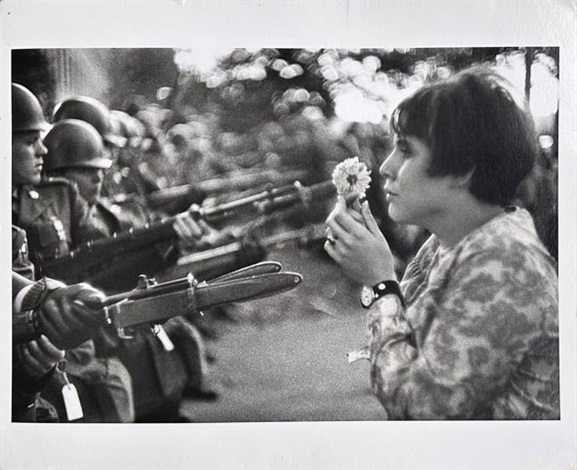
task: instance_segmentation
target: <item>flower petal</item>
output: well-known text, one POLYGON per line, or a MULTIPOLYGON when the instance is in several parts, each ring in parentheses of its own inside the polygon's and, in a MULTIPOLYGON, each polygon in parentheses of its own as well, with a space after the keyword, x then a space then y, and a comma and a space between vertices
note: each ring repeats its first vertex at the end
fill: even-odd
POLYGON ((336 188, 339 195, 344 196, 355 194, 359 197, 364 197, 366 191, 369 187, 371 182, 370 173, 364 163, 359 161, 358 157, 356 156, 345 160, 337 165, 334 170, 332 176, 332 181, 336 188))

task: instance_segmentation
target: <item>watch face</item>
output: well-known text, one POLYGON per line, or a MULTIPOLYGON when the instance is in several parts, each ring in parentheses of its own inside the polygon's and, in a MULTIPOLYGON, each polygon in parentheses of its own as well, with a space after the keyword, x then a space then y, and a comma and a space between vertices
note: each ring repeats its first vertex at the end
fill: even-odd
POLYGON ((364 286, 361 292, 361 304, 365 307, 370 307, 374 299, 374 293, 372 288, 370 287, 364 286))

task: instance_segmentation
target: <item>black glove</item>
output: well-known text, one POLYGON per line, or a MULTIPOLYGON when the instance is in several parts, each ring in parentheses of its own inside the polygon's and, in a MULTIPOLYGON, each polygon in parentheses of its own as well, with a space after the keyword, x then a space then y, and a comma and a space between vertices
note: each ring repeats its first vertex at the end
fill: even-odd
POLYGON ((103 303, 104 295, 99 291, 84 283, 69 286, 59 287, 48 292, 41 304, 38 316, 38 323, 40 332, 48 337, 53 344, 61 349, 71 349, 88 340, 96 331, 100 327, 106 325, 106 316, 103 303))

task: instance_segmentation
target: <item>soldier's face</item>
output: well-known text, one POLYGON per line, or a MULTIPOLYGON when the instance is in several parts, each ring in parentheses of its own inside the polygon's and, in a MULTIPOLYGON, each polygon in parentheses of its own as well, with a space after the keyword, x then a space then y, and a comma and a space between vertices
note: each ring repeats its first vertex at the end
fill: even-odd
POLYGON ((12 134, 12 185, 17 186, 28 184, 38 184, 41 179, 41 174, 43 163, 43 157, 47 154, 47 150, 42 141, 40 131, 31 131, 29 132, 17 132, 12 134))
POLYGON ((96 168, 71 168, 66 170, 64 176, 76 183, 82 197, 91 205, 95 204, 100 197, 101 193, 104 176, 104 170, 96 168))

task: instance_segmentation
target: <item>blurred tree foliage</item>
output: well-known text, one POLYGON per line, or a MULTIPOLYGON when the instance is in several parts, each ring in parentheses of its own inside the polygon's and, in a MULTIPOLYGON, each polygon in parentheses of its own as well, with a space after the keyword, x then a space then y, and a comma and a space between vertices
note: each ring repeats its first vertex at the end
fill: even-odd
MULTIPOLYGON (((222 130, 233 132, 245 132, 255 126, 290 113, 298 112, 308 106, 316 106, 329 118, 335 115, 333 103, 338 94, 352 88, 359 90, 365 97, 377 101, 386 99, 387 90, 411 88, 418 84, 444 78, 466 67, 493 61, 500 55, 516 52, 520 48, 441 48, 399 49, 268 49, 256 50, 236 49, 220 61, 212 72, 203 77, 189 71, 183 71, 173 104, 176 109, 182 109, 179 103, 194 102, 198 106, 215 106, 220 110, 222 130)), ((557 64, 557 48, 531 50, 531 54, 542 52, 552 57, 557 64)))

